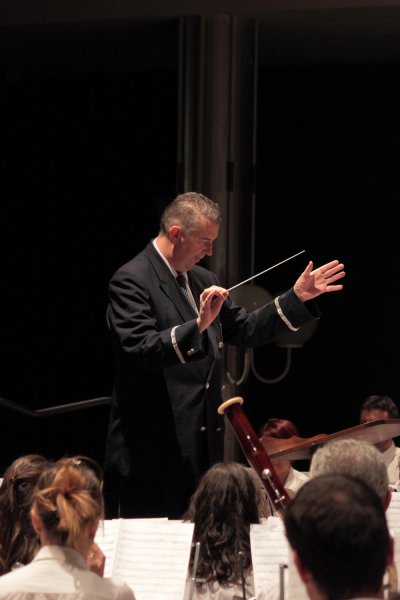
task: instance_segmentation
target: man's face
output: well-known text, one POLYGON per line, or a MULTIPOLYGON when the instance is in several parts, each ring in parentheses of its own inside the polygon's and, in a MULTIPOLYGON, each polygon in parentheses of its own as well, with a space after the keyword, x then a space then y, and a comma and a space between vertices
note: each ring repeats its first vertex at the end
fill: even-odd
POLYGON ((181 231, 179 236, 179 240, 175 246, 174 251, 174 267, 179 271, 187 271, 206 256, 211 256, 213 242, 217 239, 220 225, 202 219, 199 229, 186 235, 181 231))
MULTIPOLYGON (((371 410, 362 410, 360 414, 360 422, 361 424, 383 419, 385 420, 389 418, 388 412, 384 410, 378 409, 373 409, 371 410)), ((391 446, 392 440, 391 439, 375 444, 375 445, 379 451, 383 452, 391 446)))

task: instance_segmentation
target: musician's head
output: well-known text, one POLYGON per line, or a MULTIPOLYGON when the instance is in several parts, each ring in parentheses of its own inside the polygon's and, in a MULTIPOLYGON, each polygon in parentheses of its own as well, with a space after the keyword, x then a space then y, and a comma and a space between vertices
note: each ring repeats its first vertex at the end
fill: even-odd
POLYGON ((191 500, 189 507, 189 514, 196 526, 203 527, 205 521, 226 523, 235 520, 240 515, 245 525, 259 522, 259 511, 261 488, 256 482, 251 469, 238 462, 223 462, 215 464, 203 475, 191 500))
POLYGON ((39 543, 38 537, 32 526, 30 515, 30 511, 34 495, 34 488, 45 467, 49 464, 47 459, 41 455, 35 454, 27 454, 19 457, 12 462, 6 470, 0 488, 0 575, 10 571, 16 563, 25 564, 29 563, 38 549, 39 543))
MULTIPOLYGON (((394 401, 389 396, 381 395, 371 395, 365 399, 361 406, 360 413, 360 424, 367 423, 378 420, 395 419, 399 419, 399 411, 394 401)), ((374 445, 382 452, 384 452, 392 445, 392 439, 388 439, 374 445)))
POLYGON ((72 463, 74 467, 82 468, 85 473, 86 469, 92 470, 97 479, 103 487, 104 475, 103 469, 96 460, 88 456, 84 455, 74 455, 70 456, 65 456, 57 461, 57 463, 60 467, 63 464, 70 464, 72 463))
POLYGON ((42 545, 51 545, 66 546, 78 550, 85 559, 93 543, 99 520, 104 517, 104 505, 102 491, 102 483, 98 471, 94 469, 91 461, 85 463, 80 456, 77 460, 73 457, 61 460, 45 469, 38 481, 35 491, 31 513, 33 525, 41 540, 42 545))
POLYGON ((337 439, 326 443, 325 445, 319 447, 313 455, 310 464, 310 476, 315 477, 321 475, 345 474, 362 479, 374 490, 381 500, 385 511, 390 503, 391 493, 386 465, 382 453, 377 450, 374 445, 366 441, 351 439, 337 439))
POLYGON ((340 599, 358 597, 383 597, 383 579, 387 565, 393 563, 393 541, 389 533, 384 509, 380 497, 363 481, 350 475, 320 475, 305 483, 287 507, 284 517, 286 535, 293 552, 293 560, 312 600, 340 599))
POLYGON ((216 579, 221 582, 240 577, 241 567, 239 560, 239 552, 243 552, 245 569, 251 565, 250 540, 250 523, 259 523, 265 501, 263 495, 260 482, 255 478, 253 470, 237 462, 215 463, 202 477, 191 499, 188 510, 183 518, 194 523, 193 542, 200 542, 200 559, 198 576, 209 580, 216 579))
POLYGON ((299 436, 299 432, 296 426, 292 421, 285 419, 274 418, 270 418, 261 428, 259 433, 259 437, 262 437, 264 435, 281 439, 287 439, 294 436, 299 436))
POLYGON ((159 249, 177 271, 187 271, 206 256, 211 256, 213 243, 217 239, 221 222, 221 216, 218 204, 200 193, 194 192, 188 192, 179 195, 164 209, 160 222, 160 230, 156 242, 159 249))
MULTIPOLYGON (((291 420, 276 418, 271 418, 260 428, 259 435, 260 439, 267 451, 268 451, 268 447, 267 438, 288 439, 294 436, 299 437, 299 432, 295 424, 291 420)), ((284 485, 289 475, 291 466, 291 462, 286 460, 272 460, 275 471, 281 482, 284 485)))

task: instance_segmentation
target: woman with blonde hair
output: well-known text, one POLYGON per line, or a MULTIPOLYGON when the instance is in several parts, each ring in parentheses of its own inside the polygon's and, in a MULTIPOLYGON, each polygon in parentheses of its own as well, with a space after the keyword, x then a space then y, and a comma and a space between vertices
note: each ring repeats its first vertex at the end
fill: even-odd
POLYGON ((93 544, 97 528, 104 515, 104 505, 101 482, 93 469, 73 458, 63 459, 46 468, 40 477, 35 490, 31 513, 33 526, 39 537, 41 546, 31 563, 0 577, 0 599, 4 600, 17 592, 19 600, 32 600, 45 598, 48 594, 52 600, 68 597, 68 600, 135 600, 134 593, 126 584, 117 580, 104 578, 89 570, 86 563, 93 544))

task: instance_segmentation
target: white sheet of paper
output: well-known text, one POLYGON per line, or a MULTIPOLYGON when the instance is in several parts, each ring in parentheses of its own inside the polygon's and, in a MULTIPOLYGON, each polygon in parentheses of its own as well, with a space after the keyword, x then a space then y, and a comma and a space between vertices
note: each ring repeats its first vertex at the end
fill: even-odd
POLYGON ((308 600, 308 596, 305 588, 291 559, 290 548, 285 535, 283 523, 280 517, 270 517, 261 524, 251 525, 250 532, 254 582, 256 595, 263 593, 263 597, 267 600, 280 600, 282 590, 285 600, 308 600), (287 564, 287 569, 281 566, 287 564))
POLYGON ((400 535, 400 492, 392 492, 391 501, 386 513, 387 517, 387 520, 389 528, 393 534, 400 535))
POLYGON ((250 535, 253 569, 255 591, 256 595, 262 592, 267 593, 268 591, 279 587, 280 573, 280 565, 288 563, 288 546, 283 527, 280 517, 270 517, 260 524, 251 524, 250 529, 250 535))
POLYGON ((301 580, 296 567, 292 559, 292 555, 293 554, 289 553, 288 569, 287 586, 287 592, 285 595, 285 600, 309 600, 309 596, 303 583, 301 580))
POLYGON ((186 581, 194 527, 192 523, 162 519, 116 519, 106 521, 100 526, 96 536, 96 541, 106 556, 105 576, 112 576, 124 581, 133 589, 137 600, 152 600, 156 598, 166 600, 175 600, 183 598, 186 581))

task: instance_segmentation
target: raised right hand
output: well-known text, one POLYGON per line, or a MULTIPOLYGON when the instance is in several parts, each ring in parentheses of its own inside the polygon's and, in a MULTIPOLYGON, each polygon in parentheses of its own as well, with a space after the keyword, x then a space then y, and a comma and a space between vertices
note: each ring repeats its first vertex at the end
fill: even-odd
POLYGON ((197 321, 198 326, 201 334, 213 322, 220 312, 224 300, 228 297, 229 293, 227 290, 218 286, 212 286, 204 290, 200 296, 200 309, 197 321))

